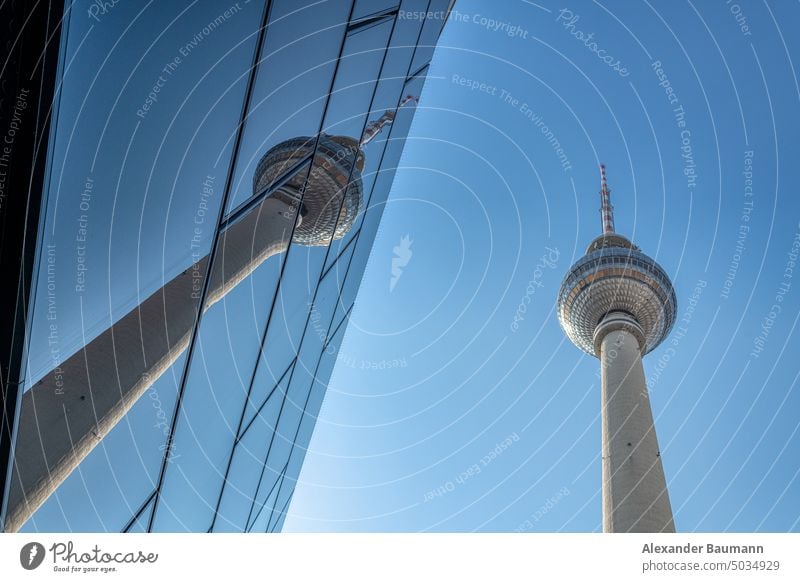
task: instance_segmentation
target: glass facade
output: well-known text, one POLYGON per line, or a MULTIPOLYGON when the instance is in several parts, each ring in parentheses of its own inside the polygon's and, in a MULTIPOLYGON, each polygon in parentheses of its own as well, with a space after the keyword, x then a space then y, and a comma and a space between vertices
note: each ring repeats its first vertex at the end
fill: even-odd
POLYGON ((14 453, 4 503, 5 528, 26 531, 279 531, 285 517, 414 112, 429 61, 450 3, 446 0, 354 1, 255 0, 231 3, 161 4, 144 8, 121 2, 102 14, 68 12, 64 22, 57 122, 52 127, 30 305, 14 453))

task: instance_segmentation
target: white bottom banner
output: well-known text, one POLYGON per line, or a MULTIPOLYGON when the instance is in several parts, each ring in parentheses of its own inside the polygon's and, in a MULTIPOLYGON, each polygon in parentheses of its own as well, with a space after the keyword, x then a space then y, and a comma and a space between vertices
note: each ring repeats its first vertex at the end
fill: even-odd
POLYGON ((0 568, 3 580, 162 580, 173 579, 230 580, 258 574, 259 579, 361 581, 494 580, 697 580, 800 581, 800 534, 326 534, 0 534, 0 568))

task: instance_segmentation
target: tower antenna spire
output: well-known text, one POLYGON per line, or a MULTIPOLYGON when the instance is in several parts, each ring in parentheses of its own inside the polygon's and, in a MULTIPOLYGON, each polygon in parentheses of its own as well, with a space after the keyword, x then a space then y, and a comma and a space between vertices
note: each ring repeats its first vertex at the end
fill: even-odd
MULTIPOLYGON (((385 126, 389 125, 393 122, 396 115, 396 110, 387 110, 376 120, 368 124, 364 131, 360 144, 363 147, 375 138, 385 126)), ((397 108, 398 109, 410 102, 418 103, 418 97, 411 95, 407 95, 399 104, 397 108)))
POLYGON ((606 169, 604 164, 600 164, 601 184, 601 214, 603 234, 615 233, 613 207, 610 201, 610 194, 611 192, 608 186, 606 176, 606 169))

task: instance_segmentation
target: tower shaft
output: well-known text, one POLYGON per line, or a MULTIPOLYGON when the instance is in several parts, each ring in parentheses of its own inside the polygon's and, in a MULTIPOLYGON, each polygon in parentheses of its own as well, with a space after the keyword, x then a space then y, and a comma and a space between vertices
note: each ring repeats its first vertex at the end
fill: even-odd
POLYGON ((610 314, 600 325, 595 336, 599 341, 602 381, 602 470, 603 532, 674 532, 675 528, 660 455, 642 362, 638 325, 635 320, 610 314))

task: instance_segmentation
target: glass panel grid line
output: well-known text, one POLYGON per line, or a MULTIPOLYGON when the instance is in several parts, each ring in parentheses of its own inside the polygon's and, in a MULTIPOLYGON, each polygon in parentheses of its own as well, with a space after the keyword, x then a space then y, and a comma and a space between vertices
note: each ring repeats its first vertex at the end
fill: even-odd
MULTIPOLYGON (((272 515, 269 517, 265 531, 269 531, 273 523, 273 519, 275 519, 275 525, 277 524, 279 513, 275 511, 275 507, 273 507, 272 515)), ((283 485, 286 480, 286 475, 285 472, 281 481, 276 498, 276 503, 280 495, 283 488, 283 485)), ((293 495, 294 490, 294 486, 297 484, 295 479, 295 485, 291 485, 292 489, 287 500, 287 504, 293 495)), ((282 511, 287 507, 285 503, 280 511, 282 511)), ((288 462, 287 467, 288 469, 288 462)))
POLYGON ((240 432, 234 442, 234 446, 238 445, 253 423, 259 416, 280 384, 293 367, 296 361, 295 357, 280 376, 280 377, 275 383, 262 403, 258 405, 258 407, 253 418, 248 421, 244 427, 240 427, 240 432))
POLYGON ((154 506, 147 525, 147 532, 152 531, 156 515, 160 505, 160 491, 163 484, 169 461, 169 453, 174 440, 174 433, 181 413, 183 396, 185 392, 188 373, 197 339, 202 308, 208 291, 214 260, 219 239, 219 228, 225 215, 225 208, 230 192, 236 158, 240 147, 242 137, 244 121, 252 94, 256 72, 256 64, 264 41, 271 2, 267 1, 262 10, 261 26, 253 54, 248 78, 247 87, 243 100, 236 132, 236 139, 229 163, 225 187, 217 217, 217 234, 214 238, 210 251, 208 265, 204 278, 198 306, 198 312, 192 327, 190 342, 187 348, 187 355, 183 368, 178 395, 159 473, 158 481, 154 493, 154 506))
POLYGON ((332 339, 337 334, 349 315, 353 308, 352 304, 347 310, 342 318, 342 320, 337 324, 335 329, 331 332, 329 331, 328 337, 325 344, 324 343, 323 352, 329 346, 332 339))
MULTIPOLYGON (((324 266, 327 261, 328 255, 330 251, 330 244, 326 250, 325 256, 323 259, 318 278, 317 285, 315 288, 311 303, 313 305, 315 299, 319 288, 319 283, 323 277, 324 266)), ((378 76, 380 79, 380 72, 382 72, 385 62, 388 49, 388 44, 394 31, 396 24, 396 17, 392 23, 392 29, 389 34, 387 40, 387 47, 385 47, 378 76)), ((298 354, 302 347, 308 325, 308 322, 312 312, 310 310, 305 322, 303 330, 298 347, 298 354)), ((378 84, 376 80, 370 100, 367 111, 371 110, 378 84)), ((344 35, 338 61, 341 61, 342 56, 348 35, 344 35)), ((336 73, 334 73, 331 81, 331 85, 329 93, 329 100, 335 85, 336 77, 336 73)), ((260 486, 267 464, 265 459, 265 463, 262 469, 262 473, 259 479, 258 488, 260 486)), ((354 165, 349 171, 346 183, 349 183, 352 178, 354 165)), ((281 405, 278 418, 279 423, 283 413, 284 401, 281 405)), ((288 386, 291 386, 292 380, 294 374, 295 368, 292 368, 291 374, 289 379, 288 386)), ((272 440, 271 438, 269 449, 267 453, 267 459, 274 443, 274 434, 272 440)), ((361 129, 362 134, 368 122, 368 118, 366 116, 361 129)), ((324 124, 327 111, 327 104, 326 106, 326 110, 323 116, 322 123, 324 124)), ((339 210, 341 210, 341 206, 344 202, 344 196, 339 206, 339 210)), ((310 393, 306 398, 306 402, 304 405, 304 413, 305 411, 305 404, 307 404, 310 393)), ((255 504, 255 498, 251 507, 251 513, 252 515, 252 510, 255 504)), ((299 430, 299 423, 295 436, 295 439, 299 430)), ((321 354, 317 361, 317 367, 318 367, 321 354)), ((272 313, 271 311, 269 319, 271 321, 272 317, 272 313)), ((279 291, 276 292, 276 299, 280 291, 279 291)), ((339 64, 337 64, 337 73, 339 68, 339 64)), ((330 326, 330 322, 328 322, 328 329, 330 326)), ((266 340, 266 329, 264 338, 266 340)), ((286 261, 284 261, 284 268, 286 264, 286 261)), ((269 323, 268 321, 267 329, 268 331, 269 323)), ((312 168, 309 168, 309 174, 310 172, 312 168)), ((352 6, 351 8, 351 16, 352 14, 352 6)), ((251 391, 252 389, 252 381, 251 383, 251 391)), ((317 144, 318 146, 319 141, 318 139, 317 144)), ((315 148, 315 155, 316 153, 316 146, 315 148)), ((274 309, 274 302, 273 304, 273 311, 274 309)), ((262 351, 263 349, 263 342, 262 344, 262 351)), ((292 444, 292 451, 294 447, 292 444)), ((291 450, 290 452, 290 458, 291 456, 291 450)), ((331 319, 333 318, 333 313, 331 319)))
POLYGON ((351 34, 359 32, 372 26, 387 22, 390 18, 395 16, 399 11, 396 9, 392 9, 380 14, 362 19, 350 24, 347 29, 347 34, 351 34))
MULTIPOLYGON (((362 125, 360 135, 363 135, 369 122, 369 113, 371 112, 380 82, 391 44, 391 40, 397 24, 396 10, 395 12, 395 16, 392 23, 392 27, 387 38, 387 45, 386 45, 378 72, 377 78, 375 82, 367 109, 367 114, 362 125)), ((331 245, 329 245, 326 251, 318 281, 317 289, 315 289, 314 297, 311 304, 316 297, 316 292, 321 281, 324 277, 325 272, 325 263, 327 265, 328 257, 331 251, 331 245)), ((346 182, 348 189, 352 179, 353 171, 356 168, 354 163, 348 174, 346 182)), ((345 196, 343 196, 338 209, 340 214, 342 205, 344 204, 345 196)), ((400 99, 398 97, 398 104, 396 108, 399 107, 400 99)), ((362 214, 362 219, 366 211, 365 209, 362 214)), ((371 198, 372 187, 369 194, 371 198)), ((383 158, 383 154, 382 152, 381 162, 383 158)), ((324 122, 324 116, 323 118, 323 124, 324 122)), ((373 189, 374 187, 374 181, 373 183, 373 189)), ((365 206, 366 209, 369 206, 365 206)), ((391 131, 391 126, 390 127, 390 133, 391 131)), ((302 346, 302 339, 301 344, 302 346)))
MULTIPOLYGON (((325 260, 322 267, 319 280, 316 288, 314 294, 314 299, 316 298, 316 294, 319 288, 319 284, 326 273, 324 266, 327 261, 327 256, 330 251, 330 245, 327 250, 325 260)), ((298 353, 302 347, 303 342, 308 324, 308 319, 310 316, 310 312, 307 318, 305 328, 303 332, 298 349, 298 353)), ((378 83, 376 82, 370 102, 368 111, 371 111, 375 95, 377 91, 378 83)), ((324 350, 322 350, 317 360, 314 373, 315 378, 322 358, 324 350)), ((309 393, 307 394, 303 409, 303 414, 305 414, 306 409, 312 390, 309 390, 309 393)), ((388 44, 384 54, 380 69, 382 73, 388 51, 388 44)), ((331 315, 331 319, 328 323, 328 332, 330 332, 330 328, 333 323, 333 319, 335 318, 335 309, 331 315)), ((395 19, 392 26, 392 30, 389 35, 389 39, 388 43, 392 42, 390 41, 393 34, 397 19, 395 19)), ((294 437, 295 442, 299 433, 302 420, 301 420, 296 429, 294 437)), ((386 149, 385 147, 381 154, 381 159, 377 167, 380 168, 383 161, 386 149)), ((259 487, 261 481, 263 478, 263 473, 266 468, 267 461, 269 456, 269 451, 267 457, 264 464, 264 468, 262 468, 262 477, 259 481, 259 487)), ((351 255, 350 260, 347 266, 347 270, 343 279, 346 279, 350 264, 351 264, 353 255, 351 255)), ((294 441, 289 455, 289 460, 291 460, 292 455, 294 452, 295 446, 294 441)), ((370 191, 370 199, 371 199, 377 180, 373 184, 370 191)), ((326 348, 332 336, 328 333, 325 344, 326 348)), ((283 483, 283 479, 285 479, 285 472, 288 467, 288 460, 286 465, 284 468, 284 474, 281 480, 281 484, 283 483)), ((417 44, 419 41, 419 39, 422 32, 422 27, 421 27, 417 37, 417 44)), ((292 378, 294 374, 295 369, 293 367, 292 371, 292 375, 289 381, 289 385, 291 385, 292 378)), ((398 103, 397 107, 399 107, 400 100, 402 99, 402 90, 401 93, 398 97, 398 103)), ((362 128, 362 134, 368 122, 366 118, 364 125, 362 128)), ((340 324, 340 325, 344 323, 347 319, 347 313, 340 324)), ((413 54, 412 56, 408 68, 410 71, 411 64, 413 61, 413 54)), ((390 132, 387 138, 388 142, 391 138, 391 127, 390 132)), ((348 184, 350 180, 352 173, 352 168, 350 174, 348 177, 348 184)), ((423 70, 427 65, 427 64, 420 68, 418 72, 423 70)), ((270 444, 270 450, 272 446, 272 442, 274 439, 274 434, 270 444)), ((282 414, 283 402, 282 404, 281 412, 279 414, 279 419, 282 414)), ((358 233, 354 240, 359 239, 358 233)), ((409 77, 412 78, 417 75, 416 74, 409 77)), ((352 306, 348 310, 348 314, 352 308, 352 306)), ((339 298, 337 294, 337 302, 339 298)), ((263 510, 263 506, 259 512, 263 510)), ((379 74, 379 80, 380 78, 380 72, 379 74)), ((312 300, 312 306, 314 301, 312 300)), ((250 520, 248 517, 248 523, 250 520)), ((368 205, 365 207, 368 208, 368 205)), ((252 521, 255 522, 255 519, 252 521)), ((338 325, 337 330, 338 332, 338 325)), ((255 498, 254 503, 255 505, 255 498)), ((346 35, 345 38, 346 41, 346 35)), ((334 78, 335 81, 335 75, 334 78)), ((324 121, 324 115, 323 118, 324 121)), ((269 522, 268 525, 269 528, 269 522)))
MULTIPOLYGON (((341 250, 338 254, 337 258, 333 261, 324 269, 322 274, 319 281, 322 281, 326 277, 333 267, 337 265, 339 260, 355 243, 360 234, 360 228, 341 250)), ((346 278, 346 272, 342 279, 346 278)))
POLYGON ((305 164, 312 160, 313 152, 306 156, 295 163, 287 170, 264 189, 256 194, 229 213, 221 224, 221 229, 227 228, 231 224, 235 223, 238 219, 245 215, 259 204, 265 198, 285 185, 298 171, 305 164))
MULTIPOLYGON (((384 49, 381 64, 379 69, 378 78, 375 83, 369 103, 367 108, 367 112, 371 111, 372 107, 379 83, 378 82, 384 67, 388 52, 388 48, 397 23, 397 17, 392 22, 392 27, 387 38, 387 45, 384 49)), ((251 523, 252 512, 255 506, 255 498, 263 478, 270 452, 271 452, 274 441, 275 433, 273 433, 262 470, 251 507, 250 515, 248 517, 248 523, 251 523)), ((319 289, 319 285, 323 278, 323 274, 329 253, 330 253, 330 246, 329 244, 321 265, 316 287, 315 287, 311 303, 313 306, 317 293, 319 289)), ((347 33, 343 38, 339 58, 339 64, 337 64, 337 69, 333 76, 329 93, 329 98, 333 91, 336 79, 336 73, 338 73, 343 51, 348 37, 347 33)), ((311 315, 311 309, 306 318, 303 330, 298 347, 298 354, 302 348, 308 326, 308 322, 311 315)), ((283 410, 285 403, 285 398, 281 405, 281 407, 276 424, 276 433, 277 431, 277 427, 283 414, 283 410)), ((287 387, 287 398, 289 388, 292 384, 292 381, 296 367, 292 367, 291 373, 287 387)), ((355 166, 354 164, 349 170, 347 179, 345 183, 349 184, 352 178, 353 170, 355 166)), ((322 357, 322 351, 317 359, 314 375, 315 377, 322 357)), ((305 414, 306 407, 310 398, 311 390, 309 390, 303 408, 303 414, 305 414)), ((362 135, 369 121, 367 114, 361 129, 361 133, 362 135)), ((335 315, 335 309, 331 315, 331 319, 327 325, 328 331, 335 315)), ((300 429, 301 421, 298 425, 293 439, 296 440, 300 429)), ((295 447, 293 441, 289 454, 289 460, 295 447)), ((324 124, 327 113, 327 104, 326 107, 326 111, 323 117, 322 123, 324 124)), ((339 211, 341 211, 341 206, 344 202, 344 196, 339 205, 339 211)), ((265 330, 264 341, 269 327, 269 322, 265 330)), ((221 500, 221 494, 217 504, 217 512, 219 509, 219 503, 221 500)), ((272 313, 270 313, 269 320, 272 320, 272 313)), ((214 520, 216 520, 217 513, 215 512, 214 520)), ((276 298, 277 298, 279 291, 276 291, 276 298)), ((251 382, 250 390, 252 390, 252 380, 251 382)), ((228 471, 230 467, 230 461, 229 459, 228 471)), ((286 264, 286 261, 284 261, 284 268, 286 264)), ((262 351, 263 349, 263 339, 262 341, 262 351)), ((351 8, 351 16, 352 14, 352 6, 351 8)), ((227 469, 226 471, 226 479, 227 477, 227 469)), ((398 100, 398 107, 399 105, 399 98, 398 100)), ((317 144, 318 146, 319 141, 318 139, 317 144)), ((310 167, 309 172, 312 171, 310 167)), ((337 302, 338 300, 338 293, 337 295, 337 302)))
MULTIPOLYGON (((264 503, 261 504, 258 510, 252 518, 251 520, 249 515, 246 525, 246 530, 250 531, 251 526, 256 522, 261 514, 265 509, 268 501, 276 487, 282 482, 285 476, 285 473, 288 467, 289 462, 288 459, 281 470, 281 472, 275 482, 267 493, 264 499, 264 503)), ((266 467, 267 460, 266 458, 264 464, 266 467)))
MULTIPOLYGON (((418 69, 417 72, 412 75, 408 74, 412 65, 415 52, 421 37, 423 27, 421 26, 417 34, 417 38, 415 42, 415 49, 410 58, 404 83, 404 87, 409 80, 419 75, 430 63, 427 63, 418 69)), ((343 278, 344 282, 349 274, 349 269, 356 251, 358 242, 360 238, 360 229, 359 231, 340 253, 341 256, 351 244, 354 245, 354 250, 350 257, 343 278)), ((388 148, 388 144, 392 139, 392 131, 394 128, 394 123, 389 127, 389 132, 386 139, 387 143, 387 147, 382 148, 380 159, 376 171, 378 173, 382 170, 383 162, 386 152, 388 148)), ((378 182, 377 177, 373 182, 370 191, 369 196, 364 206, 364 210, 361 219, 363 224, 364 217, 369 209, 369 203, 371 202, 375 188, 378 182)), ((320 278, 320 282, 324 277, 336 263, 336 261, 334 261, 329 265, 328 270, 322 270, 324 271, 320 278)), ((398 100, 396 109, 399 108, 403 95, 403 91, 401 91, 398 100)), ((426 9, 426 11, 430 9, 431 0, 429 0, 426 9)), ((347 312, 342 319, 342 323, 347 320, 347 312)), ((330 325, 331 325, 335 316, 335 309, 330 325)), ((352 309, 352 305, 348 309, 348 313, 352 309)), ((338 301, 341 295, 337 296, 337 301, 338 301)), ((370 105, 370 111, 372 108, 372 102, 370 105)), ((328 338, 333 337, 329 333, 328 338)), ((390 44, 391 42, 391 33, 390 35, 390 44)), ((366 242, 365 244, 370 244, 370 242, 366 242)), ((373 100, 375 94, 373 92, 373 100)), ((382 64, 381 71, 383 66, 382 64)))
POLYGON ((407 83, 420 76, 425 72, 425 69, 429 67, 430 63, 429 62, 424 64, 420 67, 413 73, 409 74, 408 75, 405 81, 407 83))
POLYGON ((287 500, 283 506, 277 514, 277 517, 274 524, 270 528, 268 523, 267 531, 274 533, 279 521, 280 521, 281 516, 285 515, 294 493, 294 491, 292 491, 287 500))
POLYGON ((137 521, 153 499, 155 495, 155 488, 146 498, 138 509, 122 529, 121 532, 127 532, 137 521))
MULTIPOLYGON (((263 352, 265 343, 273 317, 275 305, 280 292, 282 280, 291 252, 291 244, 290 244, 282 265, 278 284, 275 291, 269 313, 261 340, 261 345, 256 363, 253 368, 248 390, 246 402, 252 392, 253 386, 261 356, 263 352)), ((335 85, 336 73, 339 67, 348 35, 344 33, 341 43, 338 56, 336 70, 332 76, 327 97, 327 101, 317 134, 313 152, 311 154, 310 158, 312 162, 309 166, 307 173, 306 179, 307 181, 313 169, 313 160, 316 155, 319 144, 320 133, 324 123, 324 120, 333 90, 335 85)), ((259 488, 261 484, 269 455, 273 445, 274 439, 283 409, 285 400, 281 404, 276 425, 276 430, 273 432, 259 479, 257 483, 248 518, 249 523, 255 503, 259 488)), ((217 518, 224 489, 228 476, 232 462, 235 445, 231 449, 225 473, 212 520, 211 526, 212 530, 217 518)), ((247 408, 245 403, 241 414, 237 434, 240 433, 246 412, 247 408)), ((287 384, 287 396, 293 373, 295 368, 290 365, 291 370, 289 380, 287 384)), ((301 209, 305 195, 305 190, 304 188, 298 206, 301 209)), ((263 30, 256 56, 260 55, 260 46, 264 36, 263 30)), ((352 15, 354 6, 352 3, 348 17, 348 22, 352 15)), ((251 83, 250 90, 256 74, 253 74, 250 79, 251 83)), ((268 13, 265 16, 265 24, 268 20, 268 13)), ((297 218, 296 216, 293 231, 297 224, 297 218)), ((223 202, 223 206, 227 201, 227 195, 223 202)), ((241 127, 238 137, 241 137, 241 127)), ((230 182, 227 187, 230 188, 230 182)), ((293 240, 291 236, 289 240, 293 240)))

